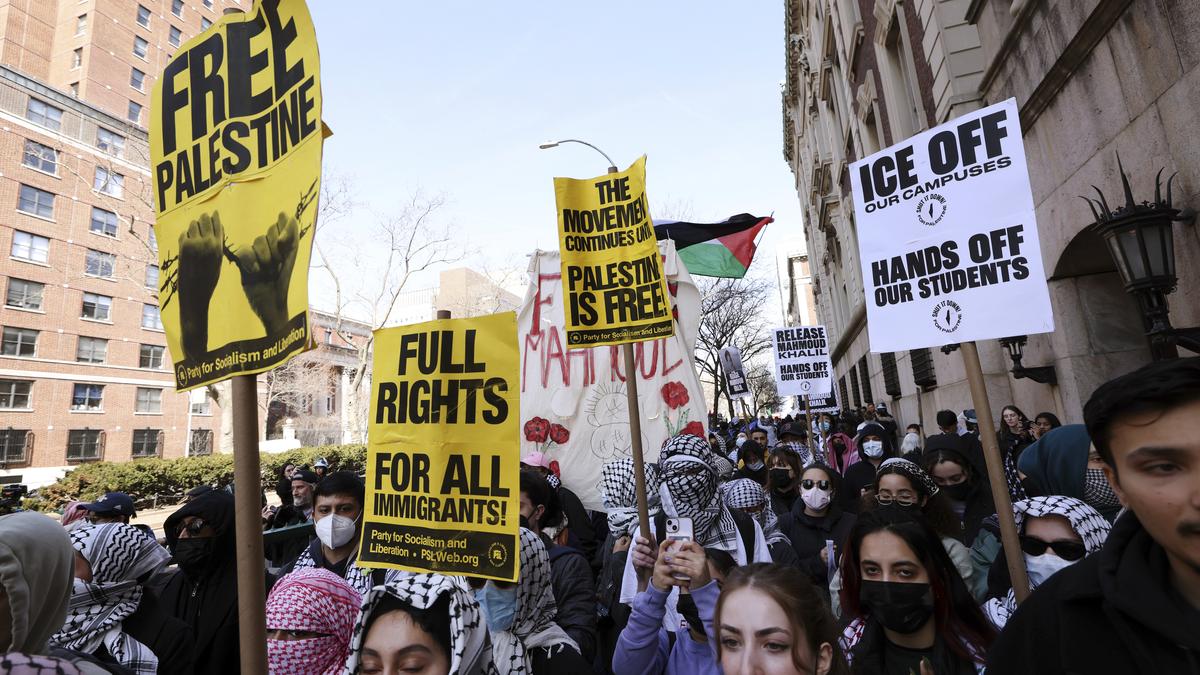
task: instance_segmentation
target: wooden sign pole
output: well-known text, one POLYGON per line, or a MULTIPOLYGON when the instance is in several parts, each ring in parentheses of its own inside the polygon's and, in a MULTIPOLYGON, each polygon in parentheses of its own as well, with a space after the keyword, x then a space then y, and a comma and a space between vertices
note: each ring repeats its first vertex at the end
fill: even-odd
POLYGON ((960 343, 967 378, 977 415, 982 445, 995 507, 999 522, 1003 548, 1016 600, 1021 603, 1029 594, 1029 583, 1023 555, 1020 546, 1006 477, 995 433, 995 429, 985 382, 978 354, 976 342, 960 343))
POLYGON ((263 550, 261 491, 261 475, 258 436, 257 381, 255 375, 240 375, 232 377, 232 401, 234 456, 235 540, 237 573, 238 611, 241 673, 248 675, 267 675, 265 603, 265 560, 263 550))

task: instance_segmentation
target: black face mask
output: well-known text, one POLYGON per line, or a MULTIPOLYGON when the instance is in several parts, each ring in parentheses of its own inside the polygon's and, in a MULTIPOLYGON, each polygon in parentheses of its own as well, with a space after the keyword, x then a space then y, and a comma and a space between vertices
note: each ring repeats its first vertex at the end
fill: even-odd
POLYGON ((886 628, 902 634, 912 634, 925 625, 932 615, 934 606, 930 583, 908 583, 873 581, 863 580, 860 592, 860 604, 886 628))
POLYGON ((172 557, 181 569, 190 572, 200 571, 207 567, 212 560, 215 542, 215 537, 205 537, 201 538, 186 538, 178 539, 172 548, 172 557))
POLYGON ((941 486, 940 490, 945 493, 951 498, 957 501, 965 501, 971 492, 971 486, 968 480, 964 482, 952 485, 941 486))
POLYGON ((786 468, 771 468, 769 471, 769 479, 775 490, 783 491, 790 487, 792 480, 786 468))
POLYGON ((699 632, 704 632, 704 626, 701 620, 698 612, 698 608, 693 597, 689 594, 680 593, 678 598, 677 607, 677 611, 687 622, 688 627, 699 632))

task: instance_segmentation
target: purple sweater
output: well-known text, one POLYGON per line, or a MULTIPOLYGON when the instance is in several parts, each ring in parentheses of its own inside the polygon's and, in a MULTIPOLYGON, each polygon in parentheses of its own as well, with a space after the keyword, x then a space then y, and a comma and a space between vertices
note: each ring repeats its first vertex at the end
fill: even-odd
MULTIPOLYGON (((631 612, 626 626, 621 633, 615 649, 612 666, 614 675, 664 674, 669 675, 720 675, 720 669, 716 661, 715 653, 710 644, 695 642, 687 631, 679 631, 672 648, 667 630, 663 623, 668 592, 660 591, 651 583, 644 592, 637 594, 631 604, 631 612)), ((715 581, 691 592, 706 634, 711 634, 713 617, 720 591, 715 581)))

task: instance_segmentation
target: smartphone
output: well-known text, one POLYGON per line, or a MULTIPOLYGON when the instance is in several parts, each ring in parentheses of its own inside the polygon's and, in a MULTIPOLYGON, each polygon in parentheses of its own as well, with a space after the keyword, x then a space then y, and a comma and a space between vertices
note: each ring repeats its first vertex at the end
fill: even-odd
MULTIPOLYGON (((694 536, 693 522, 691 518, 682 517, 678 518, 666 518, 666 540, 673 542, 677 542, 692 541, 694 536)), ((684 574, 678 573, 673 573, 672 576, 677 579, 686 581, 690 581, 690 577, 684 574)), ((668 546, 667 552, 673 551, 676 545, 673 544, 668 546)))

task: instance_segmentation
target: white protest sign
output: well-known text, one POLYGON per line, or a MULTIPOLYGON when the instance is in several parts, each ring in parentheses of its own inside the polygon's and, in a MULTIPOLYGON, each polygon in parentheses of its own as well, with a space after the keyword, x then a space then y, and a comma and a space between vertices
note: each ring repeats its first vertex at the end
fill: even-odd
POLYGON ((832 370, 829 358, 829 346, 825 326, 778 327, 771 330, 775 367, 775 378, 780 396, 798 395, 812 398, 828 396, 832 390, 832 370))
POLYGON ((1010 99, 932 128, 851 165, 850 172, 866 300, 871 352, 886 352, 1053 331, 1053 322, 1016 102, 1010 99))
POLYGON ((720 350, 719 355, 721 366, 726 378, 727 393, 730 399, 749 399, 751 396, 745 371, 741 357, 740 350, 734 346, 727 346, 720 350))

